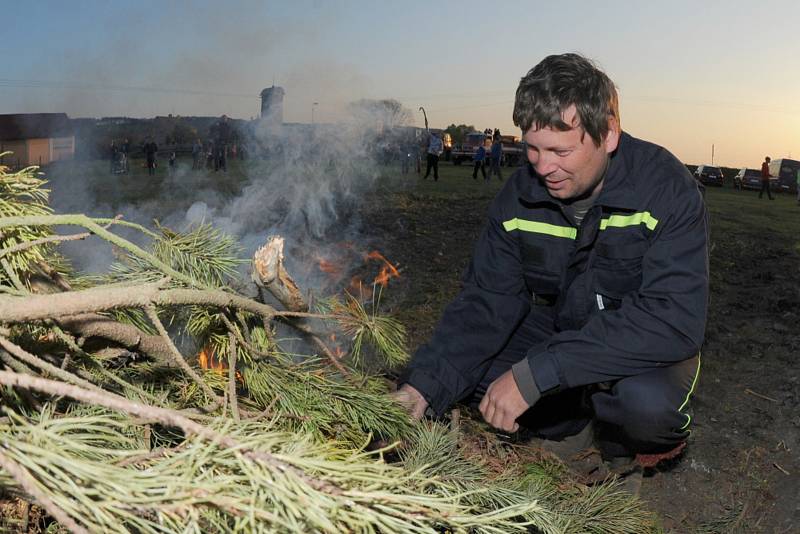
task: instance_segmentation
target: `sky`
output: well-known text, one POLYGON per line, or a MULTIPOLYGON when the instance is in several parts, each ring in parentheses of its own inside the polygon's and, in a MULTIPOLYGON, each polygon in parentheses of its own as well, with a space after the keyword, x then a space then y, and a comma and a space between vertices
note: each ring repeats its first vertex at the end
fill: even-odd
POLYGON ((246 119, 260 114, 259 91, 274 84, 285 88, 284 117, 285 122, 330 122, 341 120, 348 103, 360 99, 396 99, 411 111, 416 125, 423 126, 422 105, 432 127, 465 124, 519 134, 511 118, 515 89, 521 77, 549 53, 578 52, 594 60, 619 88, 623 130, 664 146, 688 164, 712 163, 728 166, 758 168, 764 156, 800 158, 800 2, 785 0, 674 1, 668 2, 614 1, 543 2, 538 0, 472 1, 361 1, 349 0, 233 1, 38 1, 0 0, 4 34, 0 44, 0 113, 64 112, 73 117, 184 115, 229 116, 246 119))

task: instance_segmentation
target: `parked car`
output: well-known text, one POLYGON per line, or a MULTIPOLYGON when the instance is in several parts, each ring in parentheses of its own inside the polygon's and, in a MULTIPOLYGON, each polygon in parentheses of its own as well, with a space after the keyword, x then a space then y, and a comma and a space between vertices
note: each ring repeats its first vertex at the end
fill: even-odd
POLYGON ((784 158, 772 160, 769 165, 769 169, 771 177, 771 186, 774 190, 793 193, 797 193, 797 173, 800 168, 800 161, 784 158))
POLYGON ((761 172, 759 169, 741 168, 733 180, 734 188, 739 189, 749 189, 760 190, 761 186, 761 172))
MULTIPOLYGON (((761 169, 755 169, 741 168, 734 178, 734 187, 738 189, 744 189, 761 190, 761 169)), ((781 190, 778 186, 778 178, 775 176, 770 176, 770 189, 774 191, 781 190)))
POLYGON ((723 174, 720 168, 712 165, 699 165, 696 169, 694 173, 695 178, 703 184, 706 185, 710 185, 723 186, 724 181, 723 174))

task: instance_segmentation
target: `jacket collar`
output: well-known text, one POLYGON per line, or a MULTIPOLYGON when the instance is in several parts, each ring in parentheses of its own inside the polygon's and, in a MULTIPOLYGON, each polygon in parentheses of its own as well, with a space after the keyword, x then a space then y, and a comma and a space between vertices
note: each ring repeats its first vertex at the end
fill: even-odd
MULTIPOLYGON (((595 203, 604 207, 628 210, 639 210, 644 208, 643 200, 636 190, 636 184, 631 171, 631 154, 633 139, 629 134, 622 131, 618 147, 611 155, 611 160, 605 176, 603 187, 595 203)), ((530 163, 526 165, 527 182, 530 186, 523 189, 519 196, 521 200, 528 204, 547 203, 558 205, 557 201, 550 195, 530 163)))

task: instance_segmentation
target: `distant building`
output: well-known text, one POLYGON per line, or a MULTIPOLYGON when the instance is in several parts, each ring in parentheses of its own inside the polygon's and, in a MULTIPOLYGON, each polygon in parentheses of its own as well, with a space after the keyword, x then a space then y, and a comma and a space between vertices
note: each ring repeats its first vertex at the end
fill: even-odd
POLYGON ((275 86, 263 89, 261 93, 261 119, 278 124, 283 124, 283 99, 285 92, 283 88, 275 86))
POLYGON ((67 115, 63 113, 41 113, 37 114, 0 114, 0 153, 10 151, 14 154, 7 155, 0 159, 0 163, 16 168, 32 165, 46 165, 54 161, 72 159, 75 152, 75 138, 73 125, 67 115))

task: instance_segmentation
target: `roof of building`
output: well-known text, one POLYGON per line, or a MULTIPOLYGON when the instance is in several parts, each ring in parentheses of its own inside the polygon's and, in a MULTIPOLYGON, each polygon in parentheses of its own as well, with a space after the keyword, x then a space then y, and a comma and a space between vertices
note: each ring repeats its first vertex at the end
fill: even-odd
POLYGON ((33 114, 0 114, 0 139, 5 141, 27 139, 61 137, 74 135, 74 129, 71 121, 65 113, 37 113, 33 114))

